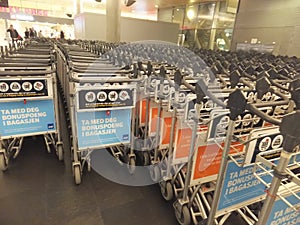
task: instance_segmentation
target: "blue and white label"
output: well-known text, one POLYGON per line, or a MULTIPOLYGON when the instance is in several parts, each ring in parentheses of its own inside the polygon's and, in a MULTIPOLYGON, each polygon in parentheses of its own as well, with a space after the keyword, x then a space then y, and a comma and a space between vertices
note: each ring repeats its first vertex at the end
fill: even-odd
MULTIPOLYGON (((218 211, 224 210, 224 209, 228 210, 236 208, 242 204, 247 205, 247 202, 251 201, 255 201, 255 199, 259 200, 260 197, 264 197, 266 193, 265 192, 265 187, 253 174, 254 166, 252 165, 244 167, 240 167, 236 165, 233 161, 229 161, 226 170, 224 182, 221 193, 218 207, 218 211)), ((265 180, 271 181, 272 177, 268 176, 269 177, 264 177, 264 181, 265 180)))
POLYGON ((0 134, 2 138, 13 136, 19 136, 40 133, 51 132, 56 130, 55 124, 55 120, 54 105, 53 100, 37 100, 33 101, 27 101, 25 104, 23 101, 7 102, 2 102, 0 105, 0 134))
POLYGON ((77 112, 77 122, 78 144, 80 149, 84 148, 99 147, 104 147, 110 145, 125 143, 130 143, 131 123, 131 109, 123 109, 121 110, 102 111, 86 112, 77 112))
MULTIPOLYGON (((266 225, 296 225, 300 224, 300 215, 299 211, 296 211, 290 207, 283 201, 280 199, 278 199, 273 206, 273 207, 266 225)), ((300 204, 299 199, 299 192, 295 194, 297 194, 298 198, 296 196, 292 195, 285 197, 285 199, 295 207, 300 204)))

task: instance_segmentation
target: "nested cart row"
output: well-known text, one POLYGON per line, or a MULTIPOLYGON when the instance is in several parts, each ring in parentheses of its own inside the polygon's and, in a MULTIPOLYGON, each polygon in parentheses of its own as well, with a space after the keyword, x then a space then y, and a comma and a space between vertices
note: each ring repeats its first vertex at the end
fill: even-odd
POLYGON ((36 44, 31 44, 14 49, 1 48, 2 56, 0 60, 0 102, 1 119, 0 138, 0 162, 1 170, 4 171, 8 168, 10 159, 17 157, 22 147, 23 139, 28 136, 43 135, 48 152, 51 152, 51 146, 54 147, 59 160, 63 160, 63 145, 60 134, 60 124, 58 110, 58 98, 56 84, 56 73, 55 58, 52 44, 41 43, 36 44))
MULTIPOLYGON (((287 66, 283 63, 285 59, 278 59, 262 55, 244 55, 240 53, 228 58, 211 52, 199 52, 214 61, 206 63, 196 55, 183 49, 166 44, 147 43, 146 45, 139 43, 129 45, 121 45, 101 57, 89 53, 70 55, 74 59, 70 67, 76 71, 85 70, 101 76, 102 71, 110 74, 112 67, 118 66, 117 70, 132 69, 132 73, 141 75, 142 79, 137 88, 137 101, 135 105, 135 120, 132 126, 134 137, 128 146, 134 158, 138 158, 141 164, 149 167, 150 173, 154 182, 159 182, 163 197, 167 200, 178 199, 174 201, 175 214, 180 224, 224 224, 230 215, 236 211, 248 224, 264 221, 263 215, 269 216, 269 212, 261 214, 262 206, 265 198, 274 198, 276 193, 269 194, 268 187, 253 175, 256 157, 260 159, 259 152, 283 151, 286 136, 291 136, 297 141, 297 131, 283 132, 282 127, 287 125, 280 122, 284 115, 298 115, 293 113, 297 108, 298 95, 296 63, 292 62, 287 66), (190 59, 184 63, 183 58, 190 59), (98 66, 95 61, 101 62, 98 66)), ((297 199, 297 185, 289 188, 297 199)), ((272 178, 272 173, 268 172, 268 183, 272 178)), ((293 163, 294 172, 299 164, 293 163)), ((112 79, 112 84, 117 80, 112 79)), ((297 162, 297 156, 293 160, 297 162)))
POLYGON ((70 120, 70 125, 72 149, 71 148, 75 184, 81 183, 81 174, 86 163, 89 171, 91 167, 91 155, 93 151, 107 149, 122 163, 128 163, 129 172, 133 173, 135 166, 135 155, 131 146, 133 146, 132 127, 134 127, 135 116, 132 109, 135 108, 137 84, 142 79, 130 68, 124 68, 115 66, 109 59, 101 58, 93 53, 84 50, 78 46, 62 46, 58 45, 57 51, 58 53, 59 77, 65 97, 66 107, 70 120))

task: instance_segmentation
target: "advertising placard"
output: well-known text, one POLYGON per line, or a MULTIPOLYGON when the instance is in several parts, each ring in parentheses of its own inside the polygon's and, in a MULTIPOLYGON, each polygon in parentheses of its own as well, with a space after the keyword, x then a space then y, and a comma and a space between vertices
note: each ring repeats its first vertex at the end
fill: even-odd
POLYGON ((32 79, 28 78, 26 79, 1 79, 0 82, 0 99, 12 99, 12 100, 16 98, 32 98, 49 96, 53 95, 51 90, 52 86, 51 80, 43 79, 32 79))
POLYGON ((27 100, 26 103, 23 101, 1 102, 0 107, 0 134, 1 138, 9 137, 14 136, 23 136, 56 131, 55 119, 54 106, 53 99, 47 100, 35 100, 31 101, 27 100))
MULTIPOLYGON (((270 214, 267 222, 266 225, 296 225, 300 224, 300 215, 299 211, 296 211, 290 207, 281 199, 277 199, 274 204, 272 210, 270 214)), ((295 207, 299 207, 300 206, 299 195, 300 197, 300 192, 294 194, 296 194, 296 195, 292 195, 286 196, 284 197, 289 203, 295 207), (295 196, 297 195, 299 197, 298 198, 295 196)))
POLYGON ((163 110, 162 117, 162 122, 160 132, 161 130, 161 134, 160 144, 162 148, 164 148, 169 145, 170 141, 172 125, 172 120, 171 113, 163 110))
POLYGON ((227 130, 229 119, 230 121, 229 114, 229 110, 227 109, 215 109, 210 112, 210 117, 211 123, 210 121, 207 133, 207 142, 217 140, 215 139, 221 140, 225 138, 226 134, 226 128, 227 130))
MULTIPOLYGON (((225 177, 221 192, 220 199, 217 210, 217 216, 224 214, 225 212, 229 212, 241 207, 257 202, 265 198, 266 194, 266 189, 265 185, 260 182, 253 174, 254 169, 254 165, 244 166, 246 167, 239 167, 234 161, 229 161, 226 168, 225 177)), ((272 179, 272 177, 268 175, 265 175, 264 179, 270 182, 272 179)))
POLYGON ((192 129, 186 125, 185 127, 182 123, 179 127, 179 123, 177 123, 175 135, 175 141, 174 150, 173 159, 172 163, 175 164, 173 165, 183 163, 188 161, 189 151, 190 153, 190 148, 192 137, 192 129))
POLYGON ((264 127, 266 128, 261 128, 253 130, 248 136, 248 140, 252 140, 246 145, 245 150, 245 154, 244 165, 248 165, 255 162, 256 156, 258 154, 261 152, 265 152, 270 150, 274 150, 278 149, 282 147, 283 140, 283 136, 279 133, 279 128, 277 127, 264 127))
POLYGON ((78 104, 79 110, 92 109, 104 110, 109 109, 115 109, 128 107, 132 107, 134 106, 135 98, 134 100, 135 93, 135 89, 131 88, 111 88, 107 89, 99 89, 79 90, 78 95, 78 99, 79 103, 78 104))
POLYGON ((151 136, 156 134, 157 130, 157 126, 158 122, 157 124, 159 118, 158 117, 158 105, 155 103, 151 102, 150 106, 149 123, 149 135, 151 136))
POLYGON ((119 110, 86 112, 77 112, 76 116, 77 122, 77 129, 78 141, 79 149, 93 148, 98 147, 121 144, 130 143, 131 133, 131 109, 119 109, 119 110))
POLYGON ((139 114, 140 121, 140 125, 144 126, 146 122, 146 115, 147 105, 147 101, 146 99, 142 99, 144 100, 140 101, 140 116, 139 114))
MULTIPOLYGON (((209 182, 217 179, 217 174, 218 174, 222 158, 222 154, 223 152, 222 148, 224 147, 224 143, 223 142, 218 144, 215 143, 207 145, 199 145, 195 152, 192 173, 192 177, 191 184, 194 185, 205 182, 209 182)), ((232 145, 235 148, 231 147, 229 154, 237 153, 238 152, 242 152, 244 148, 244 146, 238 142, 233 142, 232 145)))

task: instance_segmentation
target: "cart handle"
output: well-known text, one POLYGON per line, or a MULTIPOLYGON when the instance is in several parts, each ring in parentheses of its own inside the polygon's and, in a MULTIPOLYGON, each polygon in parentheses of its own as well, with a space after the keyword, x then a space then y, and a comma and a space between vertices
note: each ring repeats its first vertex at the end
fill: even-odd
POLYGON ((99 83, 111 83, 128 82, 140 82, 144 80, 144 77, 135 78, 123 77, 111 77, 116 74, 104 74, 106 75, 105 77, 101 77, 91 78, 92 77, 84 78, 79 78, 72 76, 70 77, 70 81, 78 83, 84 82, 99 83), (107 77, 108 76, 110 77, 107 77))
POLYGON ((3 75, 19 76, 20 75, 41 75, 50 74, 56 72, 55 68, 50 70, 46 70, 30 71, 0 71, 0 76, 3 75))
POLYGON ((251 112, 262 118, 264 120, 275 125, 280 125, 281 123, 281 121, 276 119, 261 111, 254 105, 250 104, 247 104, 246 109, 247 109, 251 112))

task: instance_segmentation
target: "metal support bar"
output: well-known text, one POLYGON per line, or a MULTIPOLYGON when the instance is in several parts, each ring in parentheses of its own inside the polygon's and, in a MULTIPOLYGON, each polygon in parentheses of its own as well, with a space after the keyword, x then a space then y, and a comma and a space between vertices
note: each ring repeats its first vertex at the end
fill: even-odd
POLYGON ((224 179, 224 175, 225 173, 228 160, 228 155, 230 150, 230 146, 235 125, 235 121, 230 119, 227 132, 227 137, 226 137, 224 149, 222 155, 222 159, 218 175, 217 183, 216 184, 216 188, 214 192, 214 196, 212 204, 210 213, 209 214, 207 225, 214 225, 215 223, 215 218, 214 218, 216 213, 220 197, 221 189, 223 185, 224 179))

